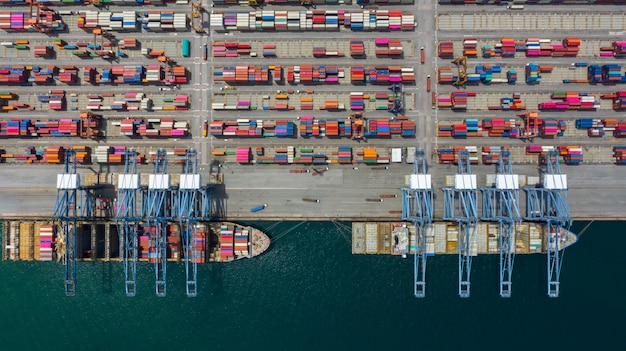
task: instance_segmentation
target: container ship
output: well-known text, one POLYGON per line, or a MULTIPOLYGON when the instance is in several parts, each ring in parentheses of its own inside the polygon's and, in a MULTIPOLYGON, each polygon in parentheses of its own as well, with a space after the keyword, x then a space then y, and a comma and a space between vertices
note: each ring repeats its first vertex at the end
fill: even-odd
MULTIPOLYGON (((352 254, 380 254, 399 255, 404 257, 408 254, 413 254, 415 247, 415 226, 410 222, 352 222, 352 254)), ((546 223, 528 222, 523 222, 515 226, 515 254, 534 254, 547 253, 547 240, 553 240, 558 229, 559 231, 559 248, 562 250, 574 244, 577 240, 577 236, 567 229, 551 227, 549 234, 546 223)), ((458 254, 459 231, 458 224, 454 222, 435 222, 426 229, 426 249, 427 255, 448 254, 458 254)), ((470 254, 474 256, 481 254, 499 254, 499 224, 495 222, 479 222, 474 229, 470 245, 470 254)))
MULTIPOLYGON (((201 222, 194 225, 196 235, 190 258, 195 263, 215 262, 228 262, 260 255, 270 247, 271 239, 259 229, 230 222, 201 222)), ((61 260, 65 253, 65 237, 56 223, 33 221, 2 221, 2 260, 50 261, 61 260)), ((122 244, 124 240, 119 237, 115 222, 102 222, 79 222, 77 228, 77 259, 85 261, 98 260, 108 261, 121 260, 120 254, 123 250, 122 244)), ((153 263, 157 261, 155 243, 155 227, 138 226, 137 233, 138 244, 137 251, 138 260, 153 263)), ((166 256, 168 261, 178 262, 185 258, 180 227, 177 223, 171 223, 166 226, 166 256)))

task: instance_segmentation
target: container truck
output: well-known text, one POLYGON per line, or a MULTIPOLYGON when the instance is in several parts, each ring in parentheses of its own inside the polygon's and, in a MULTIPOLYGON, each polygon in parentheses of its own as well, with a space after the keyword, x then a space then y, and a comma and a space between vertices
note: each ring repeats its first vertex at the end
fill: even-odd
POLYGON ((420 50, 421 64, 424 64, 425 62, 425 58, 424 47, 422 46, 420 50))
POLYGON ((263 205, 258 206, 251 209, 250 211, 253 212, 258 212, 262 210, 267 207, 267 204, 263 204, 263 205))
POLYGON ((181 48, 183 57, 189 57, 190 55, 190 41, 186 39, 183 39, 181 42, 181 48))
POLYGON ((427 92, 430 92, 431 90, 431 77, 429 74, 427 77, 427 92))

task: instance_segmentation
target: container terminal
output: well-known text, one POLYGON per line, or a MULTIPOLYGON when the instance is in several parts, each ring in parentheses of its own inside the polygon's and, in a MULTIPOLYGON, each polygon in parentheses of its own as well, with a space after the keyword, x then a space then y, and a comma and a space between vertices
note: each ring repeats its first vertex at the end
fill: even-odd
MULTIPOLYGON (((626 162, 626 119, 626 79, 620 58, 626 56, 626 16, 619 1, 587 1, 333 1, 47 1, 8 1, 0 9, 0 179, 3 259, 60 259, 64 261, 66 294, 73 295, 76 289, 76 259, 121 259, 125 264, 127 294, 133 295, 134 263, 145 258, 154 264, 157 295, 165 296, 167 260, 185 261, 188 296, 195 296, 196 234, 221 221, 289 220, 352 220, 353 253, 415 255, 415 296, 425 297, 426 257, 435 254, 459 254, 459 296, 470 296, 471 257, 484 253, 500 254, 500 296, 510 296, 514 254, 546 253, 549 296, 558 297, 561 254, 577 240, 568 228, 572 220, 621 219, 624 201, 618 189, 625 188, 620 166, 626 162), (148 244, 140 242, 144 231, 149 234, 148 244)), ((219 260, 217 252, 204 251, 208 261, 219 260)))

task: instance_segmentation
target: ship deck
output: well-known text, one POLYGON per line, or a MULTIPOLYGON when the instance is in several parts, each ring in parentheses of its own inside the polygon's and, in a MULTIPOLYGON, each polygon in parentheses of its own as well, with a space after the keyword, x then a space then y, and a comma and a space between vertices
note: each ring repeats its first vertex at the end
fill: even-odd
MULTIPOLYGON (((352 222, 352 254, 375 254, 400 255, 399 251, 394 253, 392 232, 394 226, 406 226, 409 230, 409 254, 415 253, 415 236, 416 230, 413 224, 409 222, 352 222)), ((458 254, 459 232, 457 222, 433 222, 426 230, 426 251, 428 255, 449 254, 458 254)), ((548 234, 545 224, 534 222, 523 222, 515 228, 515 254, 526 254, 545 253, 547 249, 548 234)), ((499 254, 499 224, 494 222, 479 222, 471 233, 470 246, 470 255, 475 256, 481 254, 499 254)), ((560 249, 564 249, 574 244, 577 239, 575 234, 561 227, 561 236, 560 249)))

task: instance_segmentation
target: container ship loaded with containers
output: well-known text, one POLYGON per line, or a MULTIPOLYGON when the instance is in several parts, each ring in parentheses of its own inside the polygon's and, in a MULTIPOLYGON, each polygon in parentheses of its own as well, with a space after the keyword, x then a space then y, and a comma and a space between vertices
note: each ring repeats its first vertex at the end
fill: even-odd
MULTIPOLYGON (((385 254, 406 256, 413 253, 415 248, 415 231, 413 223, 407 222, 352 222, 352 254, 385 254)), ((515 253, 524 254, 547 253, 548 240, 554 241, 557 233, 553 231, 559 230, 559 249, 562 250, 574 244, 578 237, 567 229, 551 227, 549 234, 546 223, 528 222, 522 222, 515 227, 514 244, 515 253)), ((457 254, 459 250, 459 227, 457 222, 433 222, 426 230, 426 255, 447 254, 457 254)), ((471 257, 480 254, 499 254, 499 224, 495 222, 479 222, 471 233, 469 250, 471 257)))
MULTIPOLYGON (((193 262, 199 263, 212 262, 229 262, 245 258, 251 258, 259 255, 266 251, 270 245, 271 239, 263 232, 255 228, 230 222, 200 222, 195 225, 195 238, 190 248, 188 258, 193 262)), ((33 221, 8 221, 2 223, 2 260, 27 260, 48 261, 61 260, 65 253, 65 237, 61 231, 61 227, 54 223, 33 221)), ((118 234, 117 227, 114 222, 81 222, 77 228, 77 260, 121 260, 120 253, 125 251, 121 245, 124 241, 118 234)), ((155 227, 137 226, 137 257, 139 261, 154 263, 158 260, 157 255, 155 227)), ((183 243, 180 226, 174 223, 166 225, 166 256, 168 261, 180 261, 185 259, 183 243)))

